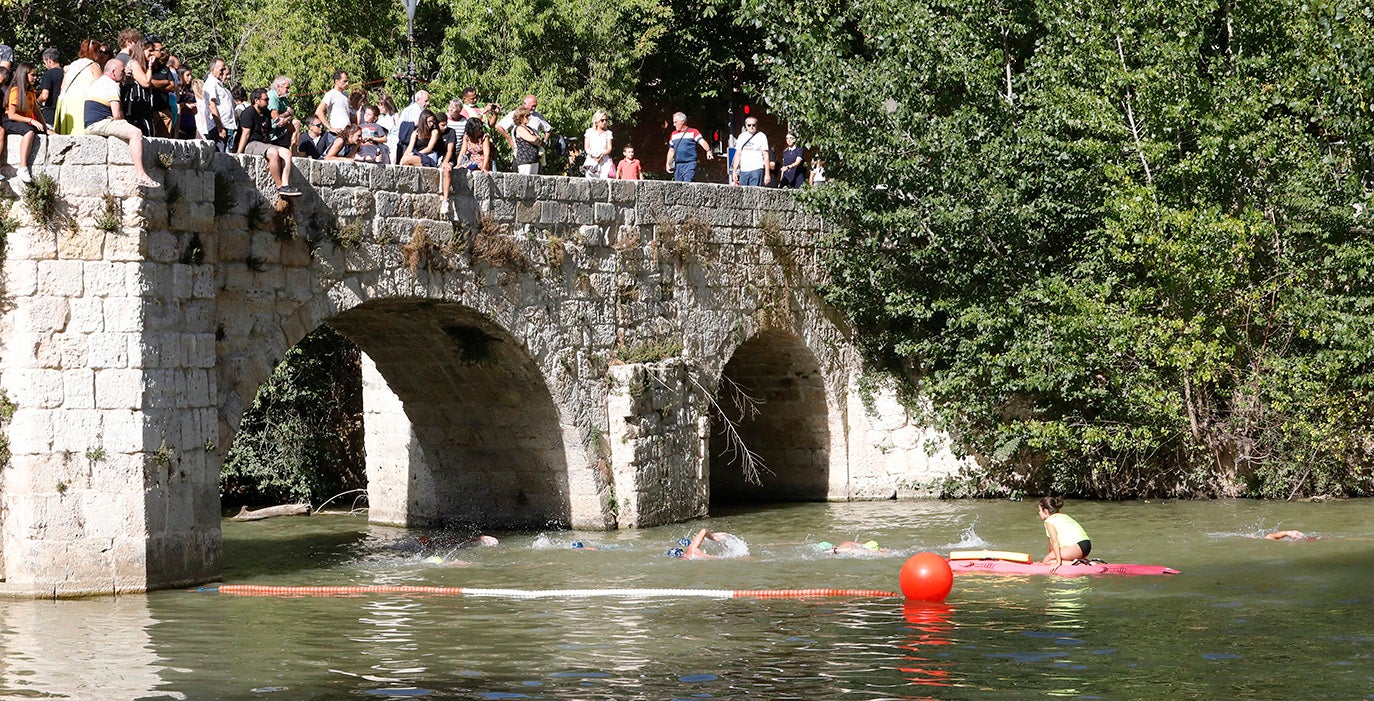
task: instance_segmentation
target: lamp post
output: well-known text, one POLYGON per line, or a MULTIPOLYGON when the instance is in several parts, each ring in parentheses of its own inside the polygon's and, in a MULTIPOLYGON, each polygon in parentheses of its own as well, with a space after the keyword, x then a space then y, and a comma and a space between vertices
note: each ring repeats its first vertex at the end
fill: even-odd
POLYGON ((419 0, 401 0, 407 14, 407 47, 406 52, 407 58, 406 68, 396 76, 405 82, 407 92, 406 96, 407 100, 412 99, 415 91, 416 70, 414 60, 414 19, 419 0))

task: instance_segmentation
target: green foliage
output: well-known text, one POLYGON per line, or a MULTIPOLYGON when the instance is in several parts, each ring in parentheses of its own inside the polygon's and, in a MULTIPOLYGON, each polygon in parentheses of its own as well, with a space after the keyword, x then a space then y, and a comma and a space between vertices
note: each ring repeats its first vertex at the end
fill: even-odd
POLYGON ((5 216, 0 216, 0 261, 4 260, 7 249, 7 243, 9 238, 19 227, 19 223, 11 217, 5 216))
POLYGON ((432 87, 441 94, 456 96, 463 87, 476 86, 483 101, 494 101, 512 110, 527 92, 540 96, 539 110, 564 133, 580 136, 595 109, 604 109, 624 120, 639 109, 640 69, 646 57, 653 53, 670 25, 671 13, 660 0, 549 0, 537 3, 493 3, 479 6, 447 0, 428 18, 446 31, 437 55, 438 75, 432 87))
POLYGON ((221 495, 226 504, 287 503, 306 501, 317 503, 346 490, 365 486, 366 477, 362 460, 362 401, 360 353, 354 344, 324 325, 287 352, 286 357, 260 389, 252 407, 243 416, 238 433, 224 463, 221 478, 221 495))
POLYGON ((8 466, 11 454, 8 438, 8 428, 17 407, 4 391, 0 389, 0 468, 8 466))
POLYGON ((1374 335, 1374 239, 1368 236, 1374 159, 1373 11, 1366 5, 1329 0, 1308 3, 1148 2, 1127 6, 1018 2, 755 0, 749 11, 775 38, 762 48, 770 101, 826 160, 834 186, 809 193, 810 203, 839 225, 830 246, 833 281, 824 294, 851 317, 871 359, 898 372, 932 399, 942 420, 1003 488, 1100 496, 1245 493, 1269 496, 1330 492, 1373 493, 1374 335))
POLYGON ((647 363, 653 363, 679 356, 683 350, 683 345, 681 341, 676 339, 669 339, 656 341, 652 340, 641 342, 627 348, 617 348, 617 358, 626 364, 647 363))
POLYGON ((108 233, 118 233, 122 227, 122 207, 119 199, 111 195, 105 195, 102 199, 102 206, 94 222, 95 227, 108 233))
POLYGON ((24 186, 22 198, 25 206, 40 226, 51 229, 58 221, 60 204, 59 191, 59 185, 55 178, 47 174, 39 174, 24 186))

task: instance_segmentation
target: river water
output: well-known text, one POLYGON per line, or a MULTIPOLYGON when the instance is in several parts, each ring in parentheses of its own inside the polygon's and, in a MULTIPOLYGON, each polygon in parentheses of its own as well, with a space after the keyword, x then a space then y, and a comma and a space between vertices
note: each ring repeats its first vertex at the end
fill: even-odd
MULTIPOLYGON (((1162 563, 1183 571, 1172 577, 959 577, 945 605, 904 604, 900 599, 506 598, 381 594, 327 597, 237 596, 210 590, 180 590, 94 601, 0 601, 0 698, 313 699, 421 697, 443 699, 1002 699, 1037 698, 1374 699, 1374 501, 1354 500, 1321 503, 1219 502, 1070 503, 1065 510, 1083 522, 1094 541, 1094 555, 1112 562, 1162 563), (1318 541, 1272 542, 1252 537, 1279 527, 1318 533, 1318 541)), ((456 534, 369 526, 363 516, 331 515, 225 524, 225 583, 292 585, 405 584, 529 589, 666 588, 897 588, 896 574, 907 555, 924 550, 990 548, 1043 554, 1043 532, 1032 501, 908 501, 793 505, 734 510, 697 523, 614 533, 500 533, 500 547, 454 550, 456 534), (663 552, 702 524, 737 535, 720 560, 680 561, 663 552), (873 539, 892 552, 843 557, 817 551, 814 542, 873 539)))

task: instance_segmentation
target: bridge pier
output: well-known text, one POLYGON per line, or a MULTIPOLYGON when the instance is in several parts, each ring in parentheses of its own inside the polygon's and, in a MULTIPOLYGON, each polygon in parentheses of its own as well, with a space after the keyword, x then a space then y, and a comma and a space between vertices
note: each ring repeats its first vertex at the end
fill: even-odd
POLYGON ((7 239, 0 285, 0 427, 10 457, 0 474, 0 595, 37 597, 115 594, 212 581, 221 573, 219 471, 245 410, 285 352, 321 324, 329 324, 363 349, 366 447, 371 521, 412 526, 466 522, 483 528, 644 528, 706 516, 714 500, 879 499, 922 494, 922 483, 959 468, 944 436, 923 427, 884 390, 860 390, 863 368, 843 322, 819 300, 821 220, 799 209, 789 193, 755 188, 462 173, 455 175, 451 218, 440 216, 435 170, 296 160, 295 179, 305 196, 281 206, 261 158, 216 156, 207 143, 149 140, 146 165, 164 188, 137 191, 126 145, 114 139, 54 136, 42 142, 32 170, 57 179, 51 216, 38 216, 21 201, 0 198, 7 239), (731 425, 765 461, 761 487, 744 481, 719 433, 731 425), (732 382, 760 400, 758 418, 742 418, 732 382))

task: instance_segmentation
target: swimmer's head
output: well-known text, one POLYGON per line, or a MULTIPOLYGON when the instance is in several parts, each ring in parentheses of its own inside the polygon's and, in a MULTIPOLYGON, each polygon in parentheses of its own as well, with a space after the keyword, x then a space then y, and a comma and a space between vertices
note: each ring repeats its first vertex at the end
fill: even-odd
POLYGON ((675 558, 680 558, 684 557, 684 550, 681 548, 670 548, 666 553, 668 557, 675 558))
POLYGON ((830 550, 835 548, 834 544, 827 541, 822 541, 817 543, 815 547, 819 550, 830 550))
POLYGON ((582 541, 573 541, 571 544, 571 548, 576 549, 583 549, 585 546, 582 541))
POLYGON ((476 540, 477 544, 482 547, 489 547, 496 546, 500 543, 495 537, 487 535, 481 535, 476 540))
POLYGON ((874 550, 878 550, 880 545, 875 541, 871 540, 864 543, 863 546, 865 549, 874 550))
POLYGON ((687 537, 683 537, 678 540, 678 545, 683 548, 687 547, 691 544, 691 540, 687 537))

